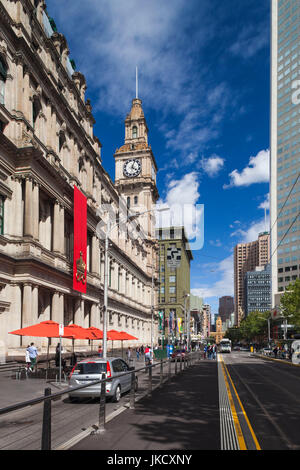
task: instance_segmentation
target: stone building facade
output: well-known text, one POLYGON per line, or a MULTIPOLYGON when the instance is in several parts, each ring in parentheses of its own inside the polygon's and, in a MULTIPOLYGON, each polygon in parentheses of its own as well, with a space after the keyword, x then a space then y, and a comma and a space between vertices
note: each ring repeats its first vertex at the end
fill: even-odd
MULTIPOLYGON (((44 0, 2 0, 0 4, 0 262, 0 336, 1 346, 9 356, 28 344, 29 339, 9 334, 10 331, 49 319, 65 324, 75 323, 84 327, 94 326, 102 329, 103 312, 104 256, 104 230, 108 215, 100 209, 105 204, 109 206, 115 217, 119 217, 121 193, 102 166, 100 141, 93 133, 94 119, 90 102, 85 98, 86 84, 84 75, 74 69, 70 60, 67 40, 62 34, 53 30, 46 13, 44 0), (73 265, 73 195, 74 185, 87 197, 87 289, 84 295, 72 289, 73 265), (96 231, 99 221, 103 223, 102 228, 96 231)), ((123 236, 116 226, 111 234, 109 254, 108 329, 124 330, 140 339, 136 344, 150 342, 151 307, 153 303, 152 272, 156 273, 157 248, 150 229, 144 237, 123 236)), ((155 181, 148 188, 153 201, 158 197, 155 181)), ((35 338, 35 343, 41 348, 47 345, 47 340, 35 338)), ((89 343, 85 340, 78 340, 76 346, 86 348, 89 343)), ((130 224, 125 221, 126 233, 130 232, 130 224)), ((153 168, 156 176, 156 164, 153 156, 153 168)), ((135 195, 142 189, 142 185, 135 189, 135 195)), ((66 346, 70 344, 70 340, 64 340, 66 346)), ((52 340, 52 346, 58 341, 52 340)))

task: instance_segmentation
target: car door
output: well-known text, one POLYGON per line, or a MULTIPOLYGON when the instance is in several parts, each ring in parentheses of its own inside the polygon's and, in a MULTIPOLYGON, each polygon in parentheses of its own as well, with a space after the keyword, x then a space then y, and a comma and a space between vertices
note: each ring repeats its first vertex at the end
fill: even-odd
POLYGON ((113 370, 114 372, 117 376, 116 378, 119 382, 121 386, 121 391, 123 392, 127 390, 127 387, 126 378, 124 375, 124 370, 123 361, 120 359, 115 359, 112 363, 113 370))
POLYGON ((123 360, 121 360, 123 371, 124 377, 124 385, 126 388, 126 390, 129 390, 131 387, 131 375, 129 372, 130 369, 129 368, 128 364, 123 360))

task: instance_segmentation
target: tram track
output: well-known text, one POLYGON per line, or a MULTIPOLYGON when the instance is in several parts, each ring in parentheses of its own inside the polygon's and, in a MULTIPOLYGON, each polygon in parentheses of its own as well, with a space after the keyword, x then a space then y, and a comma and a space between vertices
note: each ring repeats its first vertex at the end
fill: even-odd
POLYGON ((283 447, 292 450, 296 450, 300 449, 300 442, 296 444, 294 440, 299 433, 294 433, 292 437, 283 427, 284 426, 290 431, 294 426, 300 411, 300 400, 299 396, 300 386, 300 377, 289 371, 283 369, 284 366, 280 365, 280 369, 274 367, 278 365, 262 362, 254 364, 231 362, 227 364, 228 369, 240 395, 244 395, 245 407, 250 411, 247 412, 252 413, 255 427, 255 417, 263 415, 264 419, 268 422, 277 435, 281 442, 283 447), (256 406, 250 407, 249 403, 249 396, 256 406), (282 379, 283 375, 286 378, 285 383, 282 379), (287 425, 287 421, 291 423, 291 426, 287 425), (297 411, 294 406, 299 407, 297 411), (258 368, 263 366, 263 370, 258 368), (245 400, 246 395, 248 399, 245 400), (275 416, 275 409, 277 411, 275 416))

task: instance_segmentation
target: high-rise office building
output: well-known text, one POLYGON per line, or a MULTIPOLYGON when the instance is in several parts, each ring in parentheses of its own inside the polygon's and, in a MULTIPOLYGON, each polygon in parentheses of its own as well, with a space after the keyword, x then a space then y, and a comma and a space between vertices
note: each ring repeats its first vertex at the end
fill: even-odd
POLYGON ((230 316, 230 314, 234 312, 234 300, 232 296, 224 296, 219 299, 219 306, 218 313, 222 320, 222 322, 225 322, 230 316))
POLYGON ((299 213, 300 189, 299 159, 300 147, 300 77, 299 73, 300 43, 299 39, 300 35, 300 0, 272 0, 272 30, 271 53, 271 126, 270 130, 271 152, 270 197, 271 251, 272 306, 278 305, 280 296, 292 278, 296 279, 300 273, 300 221, 298 217, 299 213))
POLYGON ((254 270, 258 266, 264 266, 269 263, 270 253, 270 236, 268 232, 259 233, 258 240, 247 243, 241 243, 235 246, 234 253, 234 275, 235 297, 234 299, 235 323, 238 327, 241 320, 245 314, 244 310, 245 300, 245 296, 244 281, 246 272, 254 270))
POLYGON ((256 267, 255 270, 246 273, 245 280, 245 316, 249 315, 252 312, 265 312, 270 311, 271 306, 270 283, 270 265, 267 265, 263 267, 256 267))

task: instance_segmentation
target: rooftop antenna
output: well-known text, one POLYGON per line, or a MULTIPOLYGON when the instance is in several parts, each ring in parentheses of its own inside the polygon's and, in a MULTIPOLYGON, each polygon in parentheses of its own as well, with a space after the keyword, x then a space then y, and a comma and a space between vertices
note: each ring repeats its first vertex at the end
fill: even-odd
POLYGON ((136 99, 138 99, 138 68, 136 65, 136 99))
POLYGON ((267 232, 267 220, 266 211, 267 211, 266 207, 264 208, 265 212, 265 232, 267 232))

